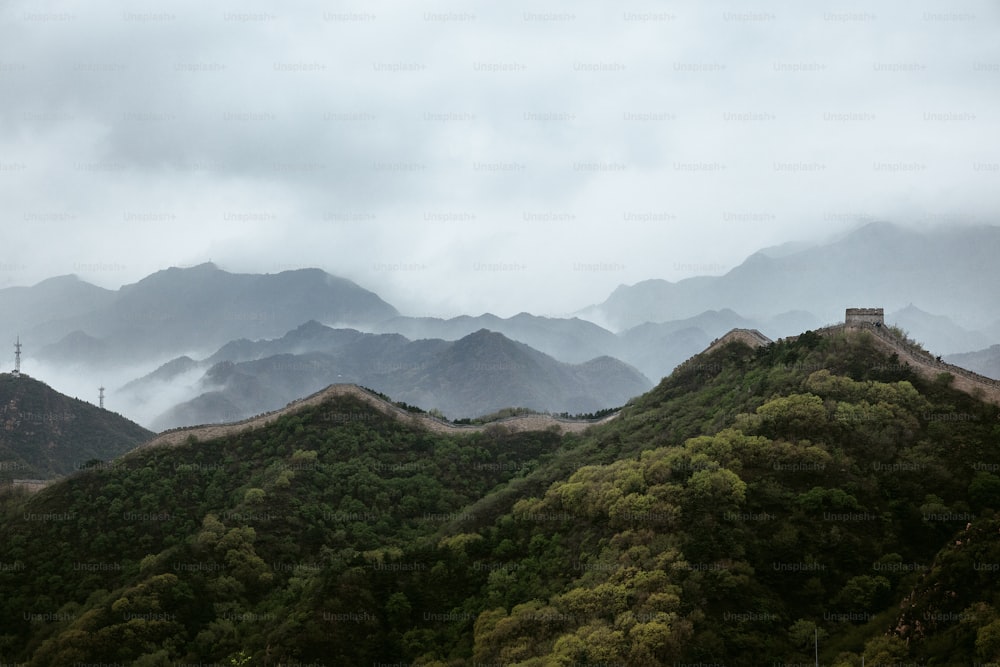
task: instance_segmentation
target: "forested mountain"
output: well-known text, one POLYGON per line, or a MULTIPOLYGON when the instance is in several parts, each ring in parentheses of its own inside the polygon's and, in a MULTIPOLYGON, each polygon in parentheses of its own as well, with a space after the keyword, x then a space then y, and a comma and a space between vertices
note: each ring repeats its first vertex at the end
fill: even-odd
POLYGON ((101 409, 87 402, 60 394, 44 383, 23 374, 18 377, 0 373, 0 481, 15 479, 47 479, 77 471, 95 459, 103 461, 117 458, 154 434, 115 413, 101 409))
POLYGON ((36 666, 98 661, 153 665, 193 662, 274 665, 287 663, 468 665, 626 664, 631 665, 809 663, 817 635, 821 664, 970 664, 1000 659, 1000 590, 993 574, 1000 559, 1000 409, 951 388, 947 373, 928 380, 879 350, 865 331, 811 335, 754 349, 736 341, 692 359, 612 420, 583 434, 508 433, 498 426, 461 436, 427 432, 347 396, 289 413, 268 425, 215 441, 141 449, 102 469, 81 472, 32 496, 6 496, 0 531, 0 658, 36 666))

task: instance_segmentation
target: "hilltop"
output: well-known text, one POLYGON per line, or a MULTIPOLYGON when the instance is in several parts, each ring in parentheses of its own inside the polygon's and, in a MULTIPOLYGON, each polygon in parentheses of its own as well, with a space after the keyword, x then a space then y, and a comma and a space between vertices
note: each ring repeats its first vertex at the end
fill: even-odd
POLYGON ((92 460, 107 461, 118 457, 152 436, 151 432, 121 416, 83 401, 60 394, 44 383, 26 375, 0 374, 0 480, 21 479, 47 479, 75 472, 92 460))
MULTIPOLYGON (((863 332, 872 337, 871 343, 892 357, 892 364, 917 374, 928 380, 945 382, 951 386, 978 399, 1000 406, 1000 380, 977 373, 965 367, 953 364, 925 350, 922 345, 910 339, 902 330, 895 326, 886 326, 880 313, 877 324, 870 322, 847 322, 813 331, 806 332, 805 336, 829 336, 851 331, 863 332)), ((758 331, 753 329, 734 329, 712 342, 705 352, 711 352, 733 342, 741 342, 755 349, 768 346, 774 342, 758 331)), ((792 336, 784 340, 797 340, 799 336, 792 336)))

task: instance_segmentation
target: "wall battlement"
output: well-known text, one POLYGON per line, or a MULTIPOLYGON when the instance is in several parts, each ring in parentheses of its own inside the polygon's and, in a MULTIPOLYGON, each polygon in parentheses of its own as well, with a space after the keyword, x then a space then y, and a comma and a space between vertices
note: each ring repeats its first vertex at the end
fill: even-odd
MULTIPOLYGON (((887 353, 897 355, 900 360, 925 378, 933 380, 942 373, 950 373, 953 377, 952 386, 959 390, 1000 406, 1000 381, 983 376, 967 369, 944 362, 928 352, 914 348, 885 325, 883 308, 847 308, 844 323, 827 326, 813 332, 821 336, 829 336, 849 331, 854 332, 865 331, 870 333, 877 344, 887 353)), ((757 330, 743 329, 733 329, 710 345, 702 354, 710 352, 730 342, 743 342, 755 348, 768 345, 771 341, 757 330)), ((780 340, 790 342, 797 340, 800 336, 790 336, 780 340)))
POLYGON ((845 315, 845 326, 869 325, 884 326, 884 308, 847 308, 845 315))

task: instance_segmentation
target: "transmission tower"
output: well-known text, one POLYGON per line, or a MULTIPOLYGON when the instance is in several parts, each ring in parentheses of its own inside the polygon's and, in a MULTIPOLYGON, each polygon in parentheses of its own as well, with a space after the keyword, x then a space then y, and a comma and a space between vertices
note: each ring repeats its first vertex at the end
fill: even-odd
POLYGON ((19 337, 18 335, 15 345, 15 367, 12 374, 15 378, 20 376, 21 348, 22 346, 19 341, 19 337))

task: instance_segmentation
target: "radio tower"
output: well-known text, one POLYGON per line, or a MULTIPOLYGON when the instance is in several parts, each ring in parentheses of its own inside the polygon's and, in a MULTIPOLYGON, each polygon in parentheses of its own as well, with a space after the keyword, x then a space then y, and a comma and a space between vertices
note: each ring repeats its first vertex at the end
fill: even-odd
POLYGON ((15 377, 20 377, 20 372, 21 348, 22 346, 19 341, 19 335, 15 344, 15 367, 12 374, 15 377))
POLYGON ((105 387, 101 386, 100 388, 99 386, 99 407, 104 410, 104 395, 105 387))

